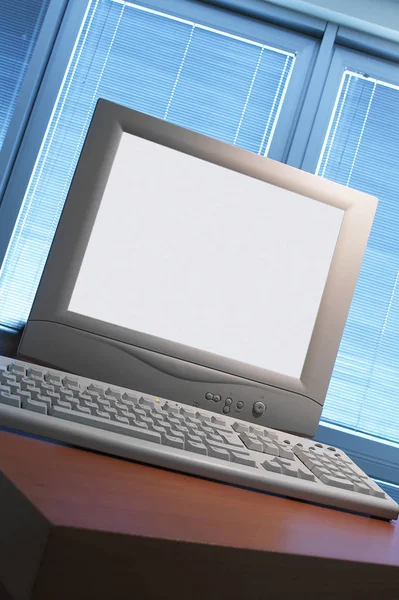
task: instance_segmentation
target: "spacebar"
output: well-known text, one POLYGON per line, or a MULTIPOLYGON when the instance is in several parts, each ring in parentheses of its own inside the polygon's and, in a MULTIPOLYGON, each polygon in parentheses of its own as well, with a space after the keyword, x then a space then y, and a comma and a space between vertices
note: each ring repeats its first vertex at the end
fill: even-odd
POLYGON ((155 432, 106 419, 56 406, 53 406, 49 413, 53 416, 58 417, 66 420, 75 422, 80 424, 92 426, 99 429, 105 430, 156 443, 161 443, 161 435, 157 432, 155 432))

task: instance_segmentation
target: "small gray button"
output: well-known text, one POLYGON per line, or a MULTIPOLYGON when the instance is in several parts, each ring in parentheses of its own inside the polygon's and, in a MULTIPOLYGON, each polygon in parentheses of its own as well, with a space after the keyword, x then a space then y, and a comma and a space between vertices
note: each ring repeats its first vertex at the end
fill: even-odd
POLYGON ((227 405, 231 405, 233 401, 232 402, 232 398, 228 397, 227 399, 226 397, 225 404, 227 405))
POLYGON ((211 419, 212 424, 215 426, 226 427, 226 422, 225 420, 221 418, 216 416, 212 416, 211 419))
POLYGON ((239 409, 243 408, 244 404, 244 402, 242 401, 238 401, 237 404, 237 408, 239 409))
POLYGON ((209 392, 205 394, 205 398, 208 400, 213 400, 214 397, 212 393, 209 392))
POLYGON ((214 395, 213 397, 213 401, 215 402, 219 402, 221 400, 221 396, 219 395, 214 395))
POLYGON ((230 407, 226 405, 226 406, 223 407, 223 412, 224 414, 228 414, 230 411, 230 407))
POLYGON ((259 402, 255 402, 253 406, 253 412, 257 415, 262 415, 264 412, 266 408, 265 404, 263 402, 257 401, 259 402))

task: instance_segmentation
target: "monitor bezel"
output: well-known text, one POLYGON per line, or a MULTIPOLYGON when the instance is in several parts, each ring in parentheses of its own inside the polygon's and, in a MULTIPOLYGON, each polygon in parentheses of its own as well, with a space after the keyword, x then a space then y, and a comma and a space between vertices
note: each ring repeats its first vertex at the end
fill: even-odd
MULTIPOLYGON (((125 107, 100 99, 97 104, 72 182, 28 321, 50 321, 93 333, 108 338, 240 377, 255 383, 268 385, 297 393, 323 405, 367 243, 377 204, 376 198, 234 146, 125 107), (123 133, 131 134, 213 163, 338 208, 345 212, 301 376, 297 379, 141 332, 131 330, 69 311, 68 307, 117 149, 123 133)), ((23 353, 23 338, 18 352, 23 353)), ((49 361, 51 365, 51 349, 49 349, 49 361)))

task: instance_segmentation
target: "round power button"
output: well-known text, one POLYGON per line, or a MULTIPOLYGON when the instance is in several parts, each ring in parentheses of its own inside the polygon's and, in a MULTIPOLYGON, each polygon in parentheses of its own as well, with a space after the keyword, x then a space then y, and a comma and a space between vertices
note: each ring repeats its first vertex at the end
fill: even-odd
POLYGON ((255 402, 253 406, 253 410, 254 414, 258 415, 262 415, 264 412, 266 408, 265 404, 263 402, 257 401, 259 402, 255 402))

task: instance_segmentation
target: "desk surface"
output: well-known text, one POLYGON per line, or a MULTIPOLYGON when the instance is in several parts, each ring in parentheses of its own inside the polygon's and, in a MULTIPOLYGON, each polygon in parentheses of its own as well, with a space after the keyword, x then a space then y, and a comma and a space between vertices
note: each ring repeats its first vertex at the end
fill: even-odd
POLYGON ((69 447, 0 431, 0 469, 54 525, 119 533, 276 552, 298 554, 399 566, 399 527, 392 523, 317 506, 303 502, 242 489, 69 447))
MULTIPOLYGON (((399 569, 391 567, 399 567, 399 527, 391 523, 205 480, 106 456, 0 430, 0 472, 45 520, 51 527, 52 540, 61 531, 66 545, 66 532, 73 533, 81 550, 86 540, 76 538, 77 533, 97 535, 89 553, 92 558, 101 545, 102 536, 106 536, 108 547, 117 540, 158 540, 158 549, 162 547, 163 568, 173 556, 166 558, 177 542, 188 550, 182 556, 189 556, 189 548, 235 549, 239 554, 229 555, 231 577, 232 556, 238 556, 236 566, 245 565, 246 574, 261 556, 260 551, 267 553, 268 559, 279 557, 280 565, 295 557, 302 560, 300 571, 306 566, 311 566, 310 559, 322 559, 321 565, 343 565, 343 561, 360 569, 358 578, 365 578, 376 565, 385 566, 384 575, 373 576, 375 581, 385 580, 388 571, 399 589, 399 569)), ((18 519, 23 512, 17 501, 10 501, 9 505, 13 518, 18 519)), ((70 563, 77 558, 76 546, 61 560, 70 563)), ((123 579, 121 572, 122 550, 114 548, 113 552, 118 556, 118 577, 123 579)), ((137 546, 134 552, 144 560, 145 552, 137 546)), ((218 555, 218 571, 225 562, 222 554, 218 555)), ((34 598, 50 598, 53 590, 47 594, 43 592, 34 598)), ((153 547, 147 551, 156 557, 157 548, 153 547)), ((2 572, 1 559, 10 560, 0 553, 0 576, 2 572)), ((85 553, 86 572, 91 569, 85 553)), ((56 553, 54 548, 50 555, 54 562, 56 553)), ((98 569, 102 559, 95 560, 98 569)), ((395 598, 379 594, 379 598, 395 598)), ((351 598, 359 597, 353 591, 351 598)))

